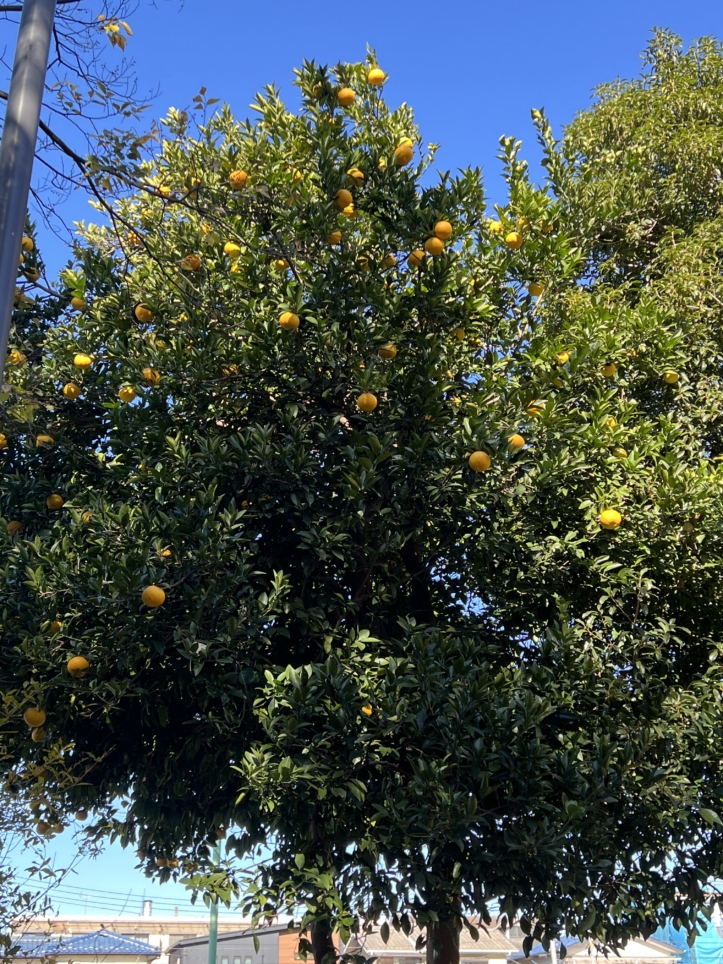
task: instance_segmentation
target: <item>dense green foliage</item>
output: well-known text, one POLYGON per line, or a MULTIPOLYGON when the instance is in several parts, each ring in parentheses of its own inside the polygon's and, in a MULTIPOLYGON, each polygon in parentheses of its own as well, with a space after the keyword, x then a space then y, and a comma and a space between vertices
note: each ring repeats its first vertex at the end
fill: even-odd
POLYGON ((97 811, 96 830, 136 844, 149 871, 202 873, 220 828, 235 826, 227 851, 242 855, 269 838, 275 849, 254 880, 249 905, 262 917, 303 901, 318 963, 329 948, 329 931, 386 915, 393 925, 430 924, 430 946, 445 958, 462 913, 485 916, 492 900, 545 941, 560 929, 613 942, 653 930, 665 916, 694 928, 707 878, 720 873, 720 705, 722 472, 720 468, 719 195, 709 176, 719 151, 723 56, 707 41, 684 55, 668 35, 658 35, 644 80, 611 88, 554 144, 543 114, 536 115, 551 177, 542 189, 532 185, 513 139, 501 142, 510 201, 489 221, 478 171, 432 177, 430 153, 411 166, 395 162, 403 137, 422 147, 408 107, 390 113, 363 65, 301 70, 302 110, 292 115, 271 88, 257 99, 258 122, 239 125, 225 108, 197 129, 172 111, 158 152, 132 171, 137 189, 120 180, 111 228, 87 227, 58 303, 19 306, 15 350, 23 355, 3 404, 3 515, 23 528, 7 537, 0 678, 9 708, 2 744, 18 793, 50 797, 61 821, 80 805, 97 811), (442 219, 453 227, 443 253, 414 260, 442 219), (35 743, 20 717, 36 703, 49 717, 35 743), (151 609, 140 598, 149 584, 163 587, 166 602, 151 609), (87 674, 73 678, 65 665, 76 654, 90 660, 87 674), (467 460, 477 450, 490 456, 490 469, 475 473, 467 460), (352 106, 338 107, 339 87, 357 91, 352 106), (278 324, 289 310, 301 320, 293 331, 278 324), (334 202, 341 188, 354 198, 344 212, 334 202), (618 528, 600 525, 606 510, 618 511, 618 528), (366 413, 357 402, 371 392, 379 404, 366 413), (62 397, 70 381, 81 386, 79 399, 62 397), (45 507, 51 493, 63 495, 62 510, 45 507), (84 372, 73 365, 79 351, 92 359, 84 372))

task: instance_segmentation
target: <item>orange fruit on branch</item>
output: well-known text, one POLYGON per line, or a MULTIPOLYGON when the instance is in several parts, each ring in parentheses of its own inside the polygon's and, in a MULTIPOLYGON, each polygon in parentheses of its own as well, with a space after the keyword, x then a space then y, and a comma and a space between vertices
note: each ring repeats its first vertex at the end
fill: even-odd
POLYGON ((491 458, 487 453, 481 450, 473 452, 469 457, 468 462, 470 468, 474 471, 478 473, 486 471, 491 467, 491 458))
POLYGON ((376 396, 370 392, 364 392, 357 397, 357 405, 361 412, 370 413, 377 407, 378 401, 376 396))
POLYGON ((289 311, 284 311, 279 318, 279 324, 283 329, 288 331, 298 329, 300 322, 299 315, 289 311))
POLYGON ((434 235, 425 242, 424 248, 427 253, 433 256, 438 256, 445 250, 444 242, 434 235))
POLYGON ((31 727, 38 727, 43 725, 47 718, 45 711, 37 707, 28 707, 25 711, 23 715, 24 722, 31 727))
POLYGON ((611 509, 604 509, 599 516, 599 521, 602 527, 609 530, 613 530, 619 527, 622 521, 622 515, 617 510, 611 509))
POLYGON ((75 355, 73 361, 74 365, 82 370, 88 369, 92 364, 92 358, 88 355, 82 352, 75 355))
POLYGON ((80 387, 76 383, 69 382, 62 388, 62 393, 66 399, 73 400, 77 399, 81 393, 80 387))
POLYGON ((356 95, 354 91, 351 88, 345 87, 339 90, 337 94, 337 100, 340 105, 344 107, 350 106, 354 103, 356 95))
POLYGON ((71 676, 78 678, 82 677, 87 671, 90 665, 89 661, 84 656, 75 656, 68 660, 67 665, 67 669, 71 676))
POLYGON ((436 237, 442 241, 448 240, 453 235, 453 228, 450 222, 443 220, 439 220, 434 227, 433 232, 436 237))
POLYGON ((383 70, 377 67, 376 67, 369 70, 367 74, 367 82, 372 86, 378 86, 384 83, 386 76, 383 70))
POLYGON ((57 510, 63 507, 65 499, 60 495, 55 493, 48 496, 46 500, 46 504, 49 509, 53 510, 57 510))
POLYGON ((165 602, 166 596, 165 592, 161 587, 154 585, 150 585, 145 588, 142 593, 142 601, 148 608, 158 608, 165 602))
POLYGON ((353 203, 353 196, 347 189, 341 188, 335 193, 335 205, 342 210, 353 203))
POLYGON ((154 315, 151 309, 146 305, 140 304, 135 307, 134 312, 135 318, 142 323, 148 323, 153 319, 154 315))

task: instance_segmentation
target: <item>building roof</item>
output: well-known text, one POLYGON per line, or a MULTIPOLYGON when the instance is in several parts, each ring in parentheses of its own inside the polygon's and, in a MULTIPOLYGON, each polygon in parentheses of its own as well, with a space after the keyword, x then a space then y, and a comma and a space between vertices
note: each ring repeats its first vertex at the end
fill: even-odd
MULTIPOLYGON (((670 944, 651 937, 646 939, 633 939, 629 941, 625 948, 619 948, 614 953, 618 960, 632 957, 637 959, 641 956, 636 951, 636 947, 650 949, 657 952, 657 955, 647 955, 651 957, 661 957, 678 958, 682 956, 682 951, 670 944), (626 953, 629 947, 630 952, 626 953)), ((582 942, 576 938, 566 938, 561 939, 566 948, 568 958, 583 955, 594 954, 594 947, 586 940, 582 942)), ((549 953, 538 943, 533 946, 528 956, 522 951, 512 954, 510 959, 523 962, 526 958, 549 957, 549 953)))
MULTIPOLYGON (((290 927, 288 922, 263 926, 254 928, 250 927, 232 932, 219 933, 217 939, 217 943, 220 944, 225 941, 233 942, 236 939, 253 937, 254 935, 259 937, 269 933, 298 932, 298 928, 294 926, 290 927)), ((209 940, 209 935, 207 933, 201 936, 184 938, 178 941, 174 945, 174 949, 202 944, 208 944, 209 940)))
POLYGON ((160 950, 143 941, 121 935, 102 928, 89 934, 63 937, 32 935, 21 937, 18 941, 20 948, 15 958, 30 959, 64 955, 85 956, 124 956, 156 958, 161 954, 160 950))
MULTIPOLYGON (((416 950, 416 942, 420 932, 417 928, 413 928, 408 937, 401 931, 391 930, 388 940, 385 944, 378 931, 352 938, 346 948, 346 952, 378 957, 390 954, 396 957, 411 957, 420 958, 425 956, 426 950, 416 950)), ((483 955, 494 954, 507 957, 517 950, 517 946, 507 938, 499 928, 486 928, 478 924, 479 940, 474 940, 465 927, 460 934, 460 952, 464 954, 473 953, 483 955)))

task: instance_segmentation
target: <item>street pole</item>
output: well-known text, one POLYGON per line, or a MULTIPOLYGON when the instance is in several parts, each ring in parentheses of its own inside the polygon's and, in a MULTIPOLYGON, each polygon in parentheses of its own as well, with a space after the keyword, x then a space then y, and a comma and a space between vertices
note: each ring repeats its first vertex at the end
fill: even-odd
POLYGON ((11 322, 19 256, 25 221, 30 184, 56 4, 56 0, 24 0, 21 17, 0 149, 0 385, 2 385, 11 322))
MULTIPOLYGON (((208 964, 216 964, 217 948, 218 922, 218 901, 214 900, 211 904, 210 909, 210 926, 209 935, 208 964)), ((219 867, 221 858, 220 851, 220 846, 217 844, 214 849, 213 856, 213 860, 215 868, 219 867)))

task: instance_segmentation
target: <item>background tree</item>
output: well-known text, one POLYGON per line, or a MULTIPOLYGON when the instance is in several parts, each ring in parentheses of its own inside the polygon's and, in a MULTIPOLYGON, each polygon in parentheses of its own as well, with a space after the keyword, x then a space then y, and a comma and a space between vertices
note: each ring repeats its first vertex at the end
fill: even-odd
MULTIPOLYGON (((378 94, 373 64, 302 69, 303 112, 291 116, 271 89, 258 99, 259 123, 238 125, 225 109, 196 132, 178 111, 165 120, 169 135, 145 166, 138 195, 118 199, 115 225, 128 225, 120 258, 117 230, 90 227, 64 294, 76 304, 27 350, 20 336, 12 396, 6 402, 4 510, 10 526, 3 630, 15 644, 3 651, 0 673, 20 712, 36 703, 49 724, 6 726, 6 743, 22 782, 24 765, 53 751, 65 759, 71 783, 51 788, 59 810, 97 809, 96 831, 139 843, 146 866, 168 876, 182 859, 193 873, 225 827, 239 826, 228 847, 242 855, 271 833, 277 850, 257 881, 252 904, 262 917, 302 899, 318 964, 330 953, 330 931, 387 916, 396 927, 428 926, 430 957, 452 962, 463 913, 484 914, 493 899, 545 942, 560 929, 614 943, 648 931, 669 914, 691 930, 706 901, 703 883, 720 871, 719 822, 719 466, 701 440, 706 395, 688 374, 687 339, 713 354, 716 340, 697 312, 673 314, 655 298, 658 283, 676 287, 676 267, 626 287, 599 267, 593 170, 575 150, 576 123, 558 152, 540 116, 556 202, 531 184, 514 140, 502 142, 511 198, 488 223, 477 171, 422 188, 423 164, 409 170, 418 136, 407 107, 390 114, 378 94), (40 406, 30 416, 17 410, 27 394, 40 406)), ((682 57, 665 81, 679 97, 697 98, 682 57)), ((653 112, 660 88, 648 81, 639 90, 641 110, 653 112)), ((708 47, 709 99, 717 91, 716 46, 708 47)), ((36 309, 18 308, 25 332, 36 309)), ((702 248, 685 265, 701 272, 702 248)), ((608 124, 605 101, 591 112, 608 124)))

